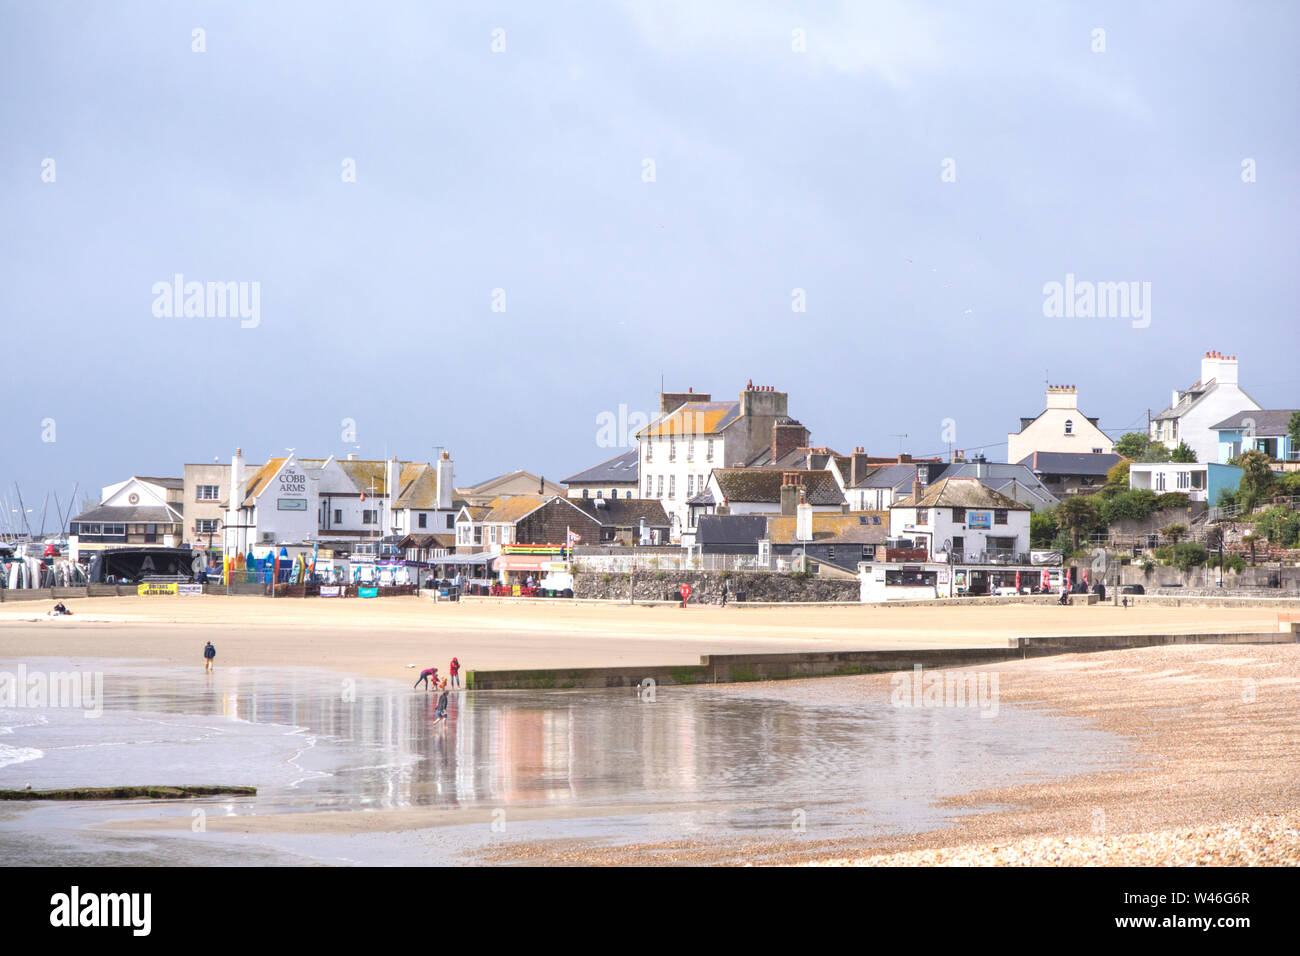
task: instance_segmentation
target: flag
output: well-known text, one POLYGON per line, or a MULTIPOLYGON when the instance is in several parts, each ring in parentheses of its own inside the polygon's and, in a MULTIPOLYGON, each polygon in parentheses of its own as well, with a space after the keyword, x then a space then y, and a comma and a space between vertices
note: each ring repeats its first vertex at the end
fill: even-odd
POLYGON ((581 540, 581 535, 578 534, 566 528, 567 534, 567 542, 569 546, 573 546, 577 542, 581 540))

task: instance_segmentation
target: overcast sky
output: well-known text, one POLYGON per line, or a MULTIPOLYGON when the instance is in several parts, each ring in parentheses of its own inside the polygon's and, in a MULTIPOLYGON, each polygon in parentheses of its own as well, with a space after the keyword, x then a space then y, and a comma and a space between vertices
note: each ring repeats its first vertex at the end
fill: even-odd
POLYGON ((521 467, 557 480, 619 452, 596 444, 599 414, 655 409, 659 384, 733 399, 747 380, 782 388, 816 443, 878 453, 943 451, 942 420, 954 419, 957 446, 1003 456, 1006 433, 1042 409, 1044 381, 1078 384, 1083 409, 1117 437, 1196 379, 1205 349, 1239 355, 1243 388, 1266 408, 1297 407, 1298 18, 1295 3, 766 3, 753 0, 661 0, 651 3, 2 3, 0 7, 0 273, 7 414, 0 428, 0 483, 32 500, 137 474, 180 475, 182 463, 280 454, 426 457, 447 446, 463 483, 521 467), (1071 274, 1084 281, 1150 283, 1149 320, 1044 317, 1044 285, 1071 274), (260 283, 257 326, 233 318, 156 316, 154 286, 184 280, 260 283))

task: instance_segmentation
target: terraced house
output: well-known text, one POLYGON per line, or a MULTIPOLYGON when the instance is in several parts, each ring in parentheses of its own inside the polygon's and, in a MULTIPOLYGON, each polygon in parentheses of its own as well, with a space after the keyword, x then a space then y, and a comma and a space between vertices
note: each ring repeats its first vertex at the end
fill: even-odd
POLYGON ((670 519, 673 539, 677 541, 690 526, 690 500, 704 491, 714 468, 744 466, 766 449, 777 445, 777 459, 800 443, 807 444, 807 432, 787 415, 788 395, 771 387, 754 386, 751 382, 741 391, 737 402, 713 401, 708 393, 661 393, 659 416, 637 434, 641 497, 660 500, 670 519), (799 426, 784 432, 778 426, 799 426), (789 450, 782 444, 791 441, 789 450))

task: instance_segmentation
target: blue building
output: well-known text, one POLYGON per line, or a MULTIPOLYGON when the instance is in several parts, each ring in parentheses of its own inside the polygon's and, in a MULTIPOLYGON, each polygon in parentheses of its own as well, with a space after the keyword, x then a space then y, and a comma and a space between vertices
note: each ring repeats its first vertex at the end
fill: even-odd
POLYGON ((1248 450, 1258 450, 1277 461, 1300 461, 1300 449, 1290 437, 1288 430, 1291 417, 1296 413, 1295 409, 1277 410, 1245 410, 1237 413, 1211 427, 1218 435, 1218 462, 1225 463, 1248 450))

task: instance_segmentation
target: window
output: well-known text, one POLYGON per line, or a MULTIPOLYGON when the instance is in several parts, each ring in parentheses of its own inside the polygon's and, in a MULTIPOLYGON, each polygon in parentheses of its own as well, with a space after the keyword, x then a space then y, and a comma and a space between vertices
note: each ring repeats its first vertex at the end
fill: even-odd
POLYGON ((994 509, 994 523, 997 525, 1006 525, 1008 522, 1008 509, 994 509))
POLYGON ((1177 489, 1185 489, 1190 488, 1191 483, 1190 478, 1190 473, 1187 471, 1180 471, 1177 475, 1177 489))
POLYGON ((957 523, 964 524, 966 520, 966 509, 963 507, 954 507, 952 514, 952 522, 957 523))
POLYGON ((1095 447, 1091 450, 1093 454, 1103 454, 1103 449, 1099 447, 1095 447))
POLYGON ((653 497, 653 477, 647 479, 644 497, 648 499, 653 497))
POLYGON ((589 489, 584 488, 582 491, 582 497, 585 499, 589 498, 589 489))
POLYGON ((671 462, 676 460, 676 445, 675 440, 670 439, 668 443, 669 452, 668 453, 668 460, 671 462))
POLYGON ((689 462, 694 460, 694 440, 688 440, 686 444, 686 460, 689 462))
POLYGON ((827 559, 830 561, 834 561, 835 557, 835 546, 828 546, 827 559))
POLYGON ((1166 491, 1166 477, 1164 471, 1160 471, 1155 474, 1156 482, 1156 490, 1161 491, 1166 491))
POLYGON ((952 539, 952 550, 954 554, 964 554, 964 536, 954 536, 952 539))
POLYGON ((422 529, 427 527, 427 514, 422 512, 418 516, 418 527, 422 529))
POLYGON ((597 490, 596 493, 596 497, 599 499, 603 498, 603 490, 597 490))
POLYGON ((646 462, 648 463, 653 461, 653 453, 654 445, 652 441, 647 441, 646 446, 646 462))
POLYGON ((1073 424, 1072 420, 1067 419, 1064 425, 1064 433, 1067 435, 1073 434, 1073 424))
POLYGON ((362 516, 362 524, 378 524, 377 510, 363 509, 362 516))
POLYGON ((661 498, 663 497, 664 489, 664 477, 662 474, 658 476, 657 485, 657 496, 661 498))
POLYGON ((687 476, 688 483, 687 486, 687 497, 688 499, 694 496, 694 484, 695 476, 692 474, 687 476))
POLYGON ((706 447, 706 460, 712 463, 714 456, 714 439, 708 439, 706 447))
POLYGON ((343 520, 342 513, 342 509, 334 509, 334 524, 342 524, 343 520))
POLYGON ((217 500, 219 497, 219 486, 215 485, 198 485, 196 491, 196 500, 205 501, 217 500))
POLYGON ((916 512, 916 525, 925 526, 929 524, 929 508, 919 508, 916 512))
POLYGON ((625 490, 625 498, 630 499, 632 498, 632 492, 631 490, 627 490, 626 492, 625 490))
POLYGON ((218 532, 218 519, 197 519, 196 524, 196 532, 200 534, 208 534, 218 532))
POLYGON ((455 527, 455 516, 449 513, 446 517, 446 529, 450 530, 455 527))
POLYGON ((671 499, 675 499, 675 475, 671 475, 669 478, 669 484, 668 497, 671 499))
POLYGON ((473 529, 473 543, 477 545, 482 545, 482 526, 475 526, 473 529))

